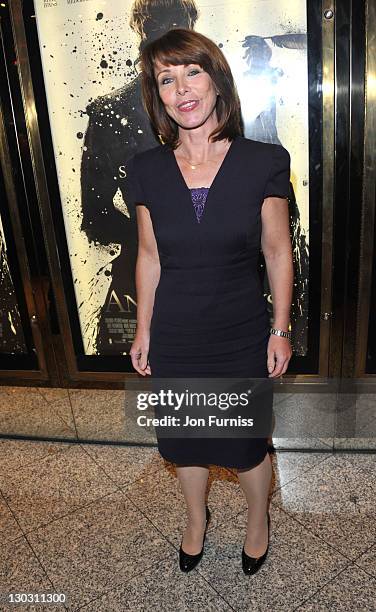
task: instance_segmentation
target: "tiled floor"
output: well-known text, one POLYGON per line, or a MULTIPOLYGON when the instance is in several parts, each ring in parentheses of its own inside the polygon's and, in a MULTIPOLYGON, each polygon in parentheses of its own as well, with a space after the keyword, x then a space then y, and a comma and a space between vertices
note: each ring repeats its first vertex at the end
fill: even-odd
MULTIPOLYGON (((273 484, 271 494, 271 530, 270 553, 264 567, 253 577, 245 577, 241 568, 241 550, 246 528, 246 504, 235 472, 211 466, 208 490, 208 503, 212 513, 203 558, 197 568, 188 574, 181 573, 178 566, 178 550, 185 521, 184 503, 173 465, 164 462, 155 448, 101 444, 1 439, 0 447, 0 592, 67 593, 66 609, 104 612, 117 610, 181 612, 234 611, 376 611, 376 454, 334 453, 327 439, 313 452, 278 452, 273 456, 273 484)), ((48 389, 14 390, 2 388, 0 394, 2 424, 27 431, 28 424, 51 436, 55 425, 62 436, 66 428, 75 430, 79 421, 93 431, 107 409, 106 435, 111 439, 120 428, 120 419, 110 425, 118 398, 115 392, 72 391, 48 389), (90 424, 90 402, 94 402, 93 418, 90 424), (9 395, 12 399, 13 413, 9 404, 9 395)), ((62 606, 21 605, 18 610, 63 610, 62 606)), ((1 601, 0 611, 14 609, 1 601)))
MULTIPOLYGON (((0 386, 0 435, 11 436, 20 436, 67 441, 71 440, 155 445, 156 441, 153 428, 140 428, 136 423, 135 390, 68 389, 0 386)), ((339 448, 344 450, 355 449, 376 449, 376 393, 343 394, 335 393, 292 393, 274 393, 274 425, 273 440, 276 448, 325 450, 339 448)))

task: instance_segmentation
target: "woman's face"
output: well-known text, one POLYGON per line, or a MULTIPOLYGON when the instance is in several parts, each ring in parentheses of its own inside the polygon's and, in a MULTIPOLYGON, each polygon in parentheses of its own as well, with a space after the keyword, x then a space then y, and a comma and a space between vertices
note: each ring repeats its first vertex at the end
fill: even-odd
POLYGON ((162 101, 169 116, 182 128, 189 129, 198 127, 205 123, 215 110, 217 96, 215 84, 209 75, 198 64, 180 65, 164 65, 157 60, 154 65, 154 73, 158 86, 158 90, 162 101))

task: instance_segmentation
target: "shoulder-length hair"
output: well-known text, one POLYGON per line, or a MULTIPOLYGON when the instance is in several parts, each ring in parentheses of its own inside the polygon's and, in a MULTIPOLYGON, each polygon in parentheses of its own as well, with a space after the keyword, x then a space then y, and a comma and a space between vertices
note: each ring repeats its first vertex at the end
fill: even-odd
POLYGON ((156 132, 163 143, 175 149, 179 145, 178 126, 167 113, 160 97, 157 82, 154 75, 154 62, 158 61, 165 65, 179 65, 198 64, 212 79, 218 92, 216 107, 218 125, 209 137, 213 142, 227 138, 231 140, 243 133, 240 102, 237 90, 230 67, 223 53, 214 42, 202 34, 188 29, 176 28, 169 31, 159 38, 146 45, 140 56, 141 68, 141 81, 142 103, 156 132))

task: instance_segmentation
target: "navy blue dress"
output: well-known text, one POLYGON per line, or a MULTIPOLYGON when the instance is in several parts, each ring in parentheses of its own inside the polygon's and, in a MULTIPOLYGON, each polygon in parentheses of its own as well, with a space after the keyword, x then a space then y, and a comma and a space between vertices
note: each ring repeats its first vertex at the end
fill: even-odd
MULTIPOLYGON (((270 323, 258 269, 261 233, 261 207, 265 197, 289 197, 290 155, 281 145, 262 143, 238 136, 232 142, 210 188, 198 190, 189 189, 177 163, 173 150, 165 144, 134 155, 127 164, 130 207, 140 204, 148 206, 157 243, 161 267, 161 275, 156 291, 150 330, 149 361, 153 377, 192 378, 242 377, 267 378, 267 347, 270 334, 270 323)), ((158 438, 159 453, 166 459, 177 464, 210 464, 239 468, 251 468, 262 462, 267 451, 267 438, 230 438, 182 439, 158 438)))

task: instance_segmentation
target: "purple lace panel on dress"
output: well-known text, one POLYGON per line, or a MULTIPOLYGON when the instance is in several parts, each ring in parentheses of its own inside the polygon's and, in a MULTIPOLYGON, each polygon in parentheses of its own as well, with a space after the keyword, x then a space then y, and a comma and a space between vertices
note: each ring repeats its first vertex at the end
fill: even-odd
POLYGON ((201 217, 203 213, 208 193, 210 188, 206 187, 202 187, 198 188, 190 188, 191 196, 192 200, 198 222, 200 223, 201 217))

